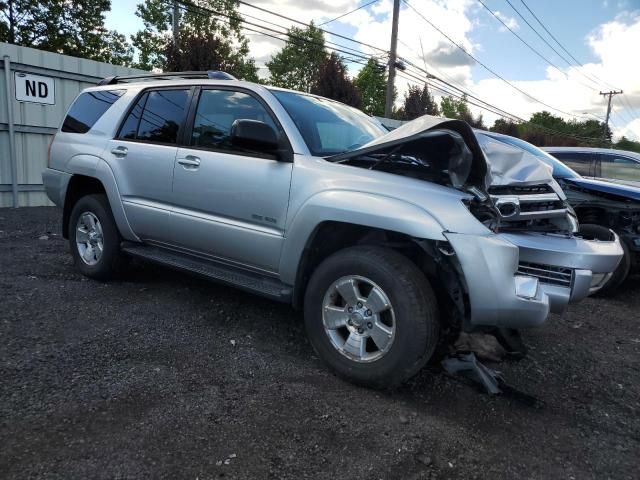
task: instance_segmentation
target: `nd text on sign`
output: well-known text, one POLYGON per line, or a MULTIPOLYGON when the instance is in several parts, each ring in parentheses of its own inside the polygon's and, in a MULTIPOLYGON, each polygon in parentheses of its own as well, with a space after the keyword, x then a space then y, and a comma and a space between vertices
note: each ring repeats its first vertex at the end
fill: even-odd
POLYGON ((54 78, 20 72, 14 72, 15 86, 15 94, 16 100, 23 102, 27 102, 47 104, 51 105, 55 104, 55 82, 54 78))

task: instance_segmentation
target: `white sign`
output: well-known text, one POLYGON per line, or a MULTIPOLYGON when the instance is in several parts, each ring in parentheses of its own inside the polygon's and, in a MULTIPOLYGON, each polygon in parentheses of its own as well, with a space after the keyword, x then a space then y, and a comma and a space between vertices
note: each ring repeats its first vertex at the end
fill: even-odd
POLYGON ((20 72, 14 72, 15 86, 15 96, 17 101, 47 104, 51 105, 55 104, 55 83, 54 78, 20 72))

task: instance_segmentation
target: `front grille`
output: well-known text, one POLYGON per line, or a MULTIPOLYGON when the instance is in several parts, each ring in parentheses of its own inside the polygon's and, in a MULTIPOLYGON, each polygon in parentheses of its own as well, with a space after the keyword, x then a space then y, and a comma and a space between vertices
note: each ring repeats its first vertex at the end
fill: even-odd
POLYGON ((548 193, 555 193, 549 184, 540 184, 540 185, 522 186, 512 186, 508 185, 500 186, 493 186, 489 188, 490 195, 517 195, 515 196, 524 195, 548 193))
POLYGON ((556 210, 561 210, 565 208, 563 202, 559 200, 553 201, 546 201, 524 202, 520 202, 520 210, 522 213, 537 212, 551 211, 556 210))
POLYGON ((562 217, 566 216, 566 207, 564 203, 550 185, 546 184, 537 184, 539 185, 517 186, 519 185, 499 186, 490 187, 489 191, 496 206, 501 213, 503 218, 502 221, 510 225, 523 221, 562 217))
POLYGON ((573 272, 571 268, 539 264, 525 262, 521 262, 518 267, 517 274, 522 275, 530 276, 538 278, 541 283, 556 285, 570 288, 573 276, 573 272))

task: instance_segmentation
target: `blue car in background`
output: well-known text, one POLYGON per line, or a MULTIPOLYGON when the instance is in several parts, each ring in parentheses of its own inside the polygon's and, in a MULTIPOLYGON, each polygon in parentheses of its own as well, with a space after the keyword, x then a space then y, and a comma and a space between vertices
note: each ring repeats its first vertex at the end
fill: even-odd
MULTIPOLYGON (((476 131, 476 135, 485 135, 495 140, 521 149, 535 156, 553 169, 553 175, 564 191, 570 204, 574 208, 580 223, 580 232, 587 238, 605 239, 609 237, 608 228, 619 234, 624 251, 624 256, 618 268, 599 292, 603 294, 613 293, 629 274, 640 271, 640 188, 633 186, 635 181, 628 179, 616 182, 584 177, 545 151, 521 139, 492 132, 476 131)), ((640 163, 637 171, 640 173, 640 163)), ((630 165, 626 168, 636 168, 630 165)))
POLYGON ((614 149, 582 147, 542 147, 545 151, 565 164, 584 177, 600 179, 616 183, 626 184, 631 186, 640 187, 640 153, 614 149))

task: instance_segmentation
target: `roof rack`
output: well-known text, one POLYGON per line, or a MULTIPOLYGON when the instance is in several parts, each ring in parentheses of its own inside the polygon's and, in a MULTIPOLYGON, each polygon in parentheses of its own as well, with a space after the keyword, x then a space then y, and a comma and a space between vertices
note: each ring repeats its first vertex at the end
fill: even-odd
POLYGON ((140 74, 136 75, 116 76, 107 77, 101 80, 97 85, 111 85, 139 80, 159 80, 182 79, 194 79, 201 78, 206 79, 229 80, 237 80, 235 76, 222 71, 186 71, 182 72, 174 72, 154 73, 140 74))

